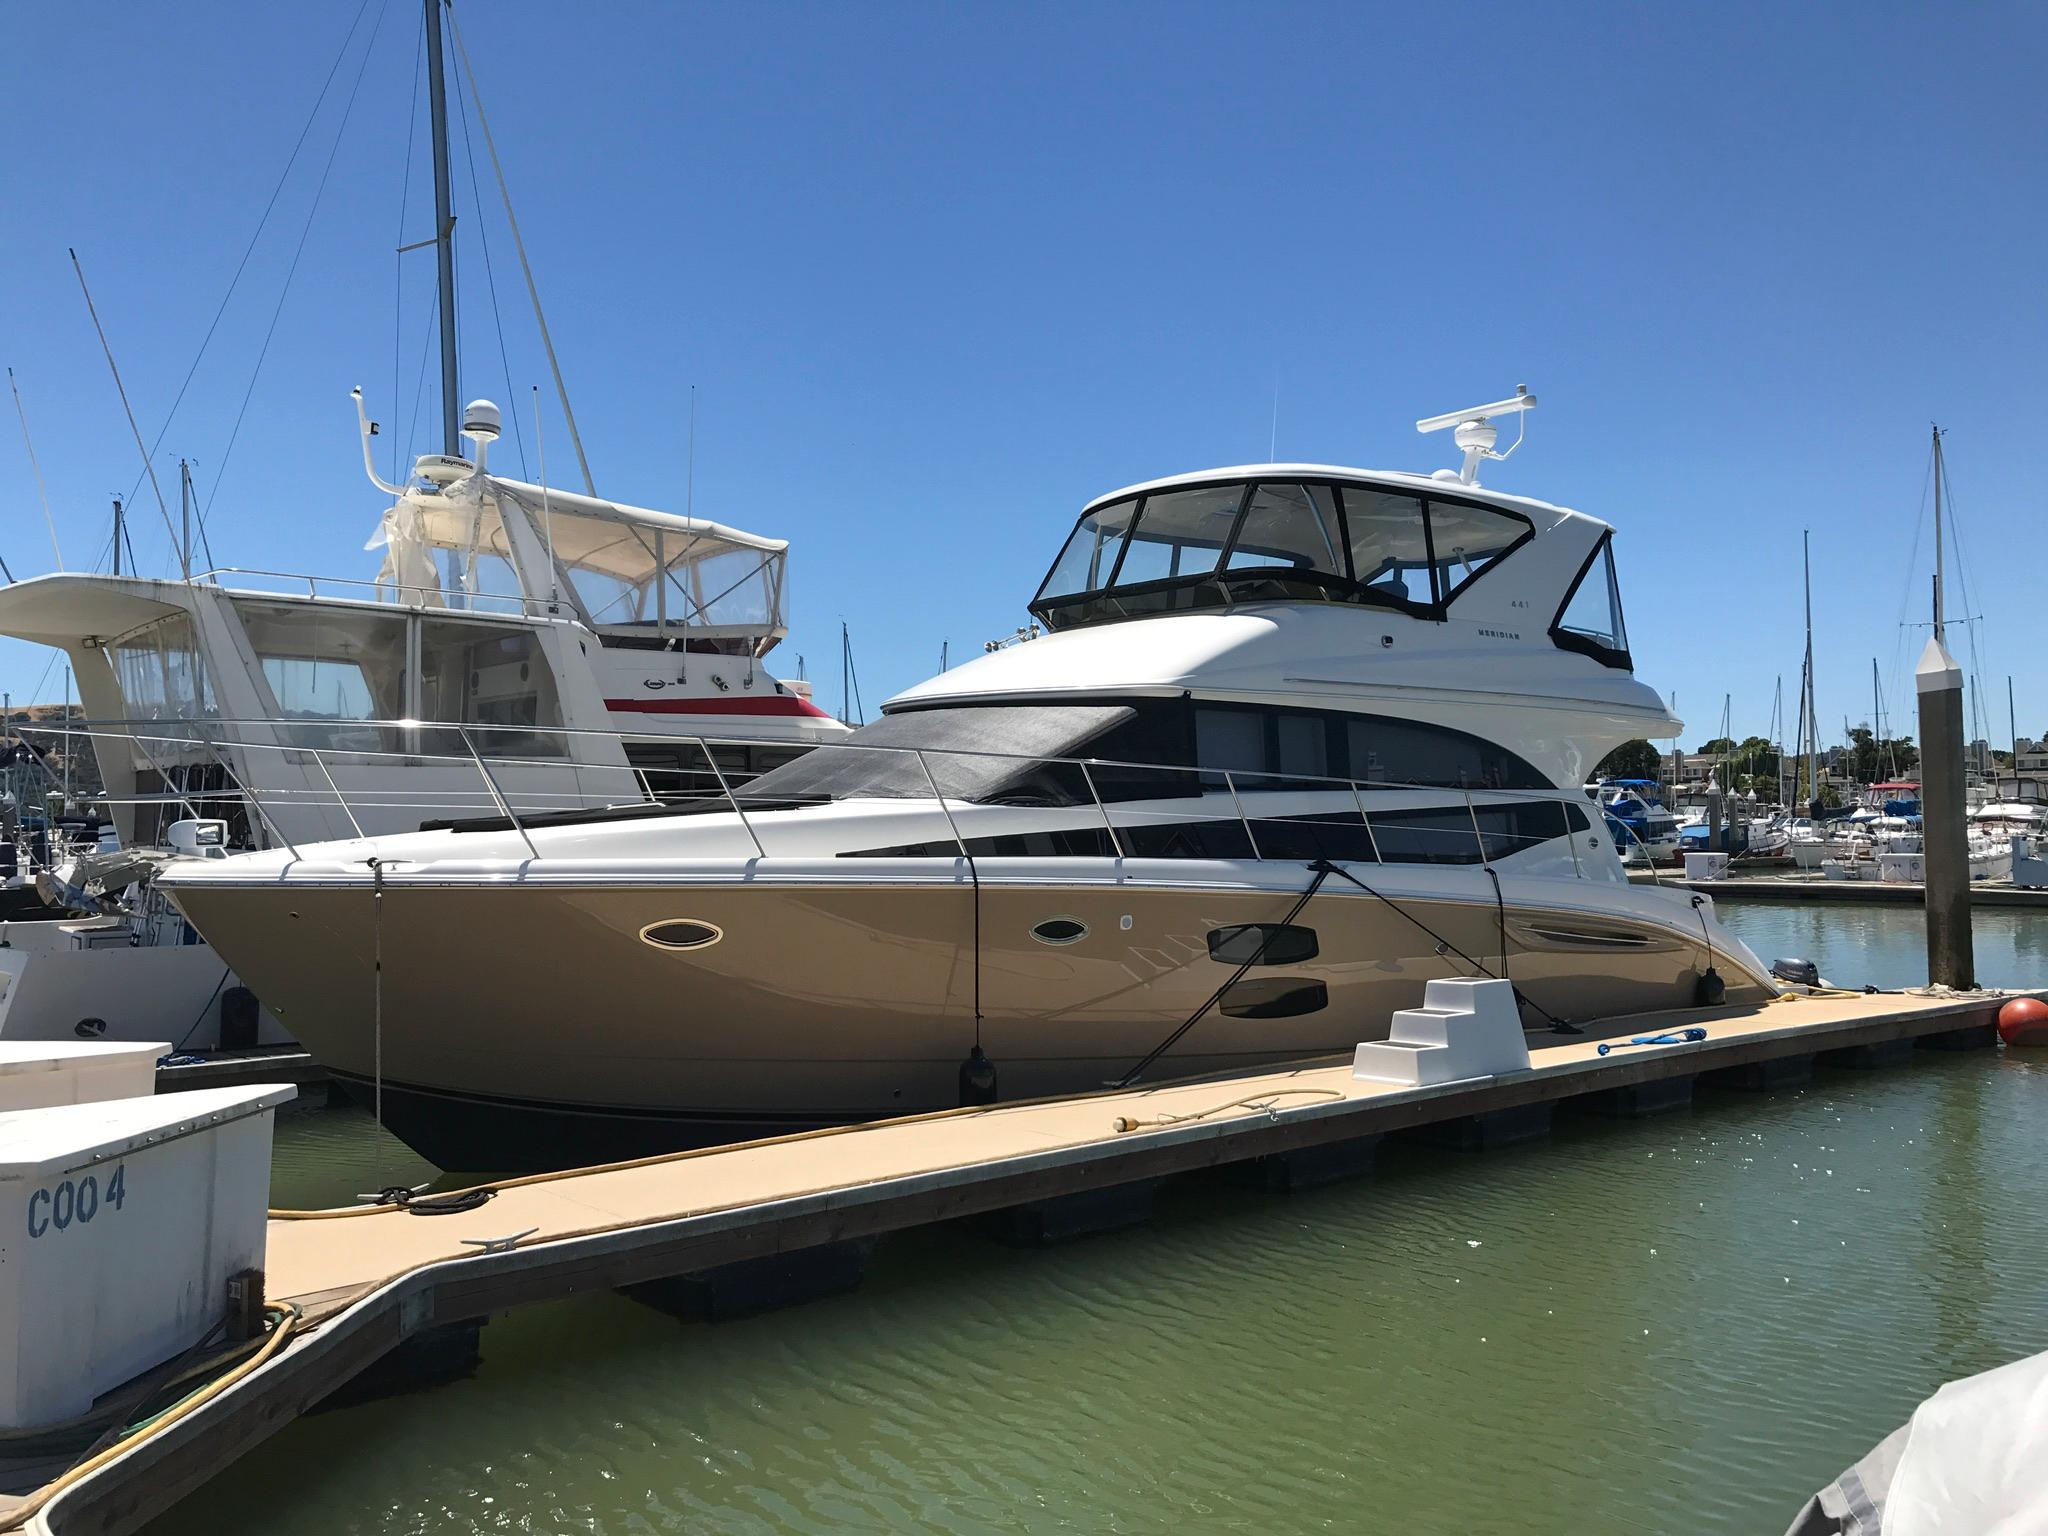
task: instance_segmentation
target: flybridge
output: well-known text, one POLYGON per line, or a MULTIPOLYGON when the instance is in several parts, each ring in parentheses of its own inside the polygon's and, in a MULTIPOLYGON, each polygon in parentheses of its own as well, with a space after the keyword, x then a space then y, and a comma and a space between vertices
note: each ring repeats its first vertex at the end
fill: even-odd
POLYGON ((415 465, 417 484, 394 485, 377 475, 369 449, 375 430, 357 389, 355 398, 367 477, 395 501, 367 546, 386 550, 376 580, 380 593, 411 603, 491 607, 490 592, 517 591, 522 611, 574 616, 592 629, 630 631, 758 659, 787 634, 784 597, 788 543, 720 524, 500 478, 488 471, 488 448, 499 434, 499 409, 487 400, 474 401, 463 412, 463 433, 475 446, 475 461, 441 453, 422 456, 415 465))

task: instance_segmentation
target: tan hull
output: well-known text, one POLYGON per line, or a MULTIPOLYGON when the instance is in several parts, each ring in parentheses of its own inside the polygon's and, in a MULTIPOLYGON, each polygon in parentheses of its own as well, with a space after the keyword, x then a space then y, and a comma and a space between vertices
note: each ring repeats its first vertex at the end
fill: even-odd
MULTIPOLYGON (((830 1119, 909 1112, 957 1103, 957 1069, 975 1039, 974 910, 966 888, 901 884, 788 886, 769 884, 677 887, 395 886, 383 897, 382 1072, 386 1083, 530 1105, 830 1119), (645 926, 676 918, 715 924, 725 937, 704 949, 661 950, 638 937, 645 926)), ((1200 1006, 1234 970, 1208 954, 1209 929, 1282 919, 1293 902, 1284 892, 1211 889, 989 886, 982 891, 981 1036, 1008 1098, 1087 1090, 1120 1076, 1200 1006), (1086 937, 1056 948, 1033 939, 1031 926, 1056 915, 1086 923, 1086 937)), ((301 1042, 337 1072, 367 1079, 373 1072, 372 899, 366 888, 191 888, 179 891, 180 904, 301 1042)), ((1418 1002, 1427 978, 1473 973, 1393 907, 1354 891, 1324 889, 1297 921, 1317 931, 1320 954, 1298 965, 1255 967, 1249 976, 1315 978, 1328 986, 1328 1007, 1296 1017, 1242 1018, 1212 1009, 1148 1075, 1154 1079, 1338 1050, 1384 1032, 1391 1011, 1418 1002)), ((1699 943, 1631 919, 1510 911, 1510 972, 1531 1001, 1573 1019, 1691 1004, 1706 959, 1699 943)), ((1493 904, 1405 900, 1402 906, 1462 951, 1496 967, 1502 938, 1493 904)), ((1765 984, 1719 958, 1731 1002, 1765 995, 1765 984)))

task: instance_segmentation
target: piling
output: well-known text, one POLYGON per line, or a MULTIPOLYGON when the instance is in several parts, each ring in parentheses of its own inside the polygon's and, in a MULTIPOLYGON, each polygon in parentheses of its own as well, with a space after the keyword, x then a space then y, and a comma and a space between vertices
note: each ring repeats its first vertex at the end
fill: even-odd
POLYGON ((1922 829, 1924 840, 1926 932, 1930 982, 1965 990, 1976 986, 1971 925, 1964 761, 1963 680, 1961 671, 1938 632, 1930 638, 1915 671, 1921 746, 1922 829))

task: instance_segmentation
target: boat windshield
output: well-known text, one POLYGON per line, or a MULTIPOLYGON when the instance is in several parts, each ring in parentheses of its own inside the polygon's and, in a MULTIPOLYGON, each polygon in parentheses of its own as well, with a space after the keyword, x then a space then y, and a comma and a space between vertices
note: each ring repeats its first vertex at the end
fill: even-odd
POLYGON ((1030 607, 1052 629, 1159 613, 1261 601, 1321 601, 1383 606, 1435 618, 1472 581, 1534 533, 1521 514, 1475 502, 1367 484, 1289 478, 1175 486, 1090 507, 1077 524, 1030 607))
POLYGON ((744 798, 774 802, 858 798, 930 798, 934 783, 947 798, 987 803, 1072 803, 1076 786, 1058 782, 1065 775, 1042 759, 1080 756, 1079 750, 1138 713, 1128 705, 1003 705, 947 707, 886 715, 852 733, 848 745, 822 746, 751 781, 744 798))

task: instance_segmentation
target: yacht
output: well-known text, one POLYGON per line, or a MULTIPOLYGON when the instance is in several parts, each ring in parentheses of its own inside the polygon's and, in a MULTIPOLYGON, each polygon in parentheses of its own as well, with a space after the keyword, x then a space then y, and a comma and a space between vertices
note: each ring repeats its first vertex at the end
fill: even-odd
POLYGON ((1625 863, 1673 863, 1680 850, 1679 820, 1663 805, 1661 788, 1655 781, 1636 779, 1607 779, 1593 789, 1625 863))
POLYGON ((2039 777, 2014 774, 1999 774, 1987 800, 1967 813, 1972 831, 2000 838, 2038 835, 2048 830, 2048 783, 2039 777))
MULTIPOLYGON (((500 478, 487 469, 498 412, 479 400, 463 416, 476 460, 429 454, 404 486, 370 478, 393 499, 370 542, 383 551, 381 569, 365 581, 215 569, 179 579, 88 573, 49 574, 0 588, 0 633, 61 648, 73 664, 118 844, 142 858, 122 866, 130 884, 72 905, 87 921, 0 933, 0 1037, 165 1038, 204 1049, 222 1043, 218 1005, 244 985, 149 890, 154 863, 201 827, 210 852, 278 848, 401 831, 481 813, 562 810, 710 795, 849 733, 809 699, 807 683, 774 677, 765 660, 786 633, 787 543, 721 524, 500 478)), ((286 1038, 273 1019, 263 1019, 262 1040, 286 1038)), ((368 467, 369 423, 358 417, 368 467)))
POLYGON ((235 849, 415 830, 423 823, 495 808, 500 796, 523 809, 565 809, 718 789, 721 773, 744 780, 847 730, 808 698, 808 684, 772 676, 765 659, 786 634, 787 542, 721 524, 502 478, 489 472, 485 451, 499 432, 495 405, 472 401, 463 419, 476 459, 427 454, 405 485, 384 482, 369 465, 370 431, 357 400, 367 472, 391 499, 369 541, 383 559, 363 580, 221 568, 178 579, 72 572, 37 577, 0 589, 0 633, 61 648, 75 671, 111 816, 124 846, 163 846, 170 823, 218 810, 235 849), (694 741, 709 733, 727 744, 708 755, 694 741))
POLYGON ((1776 984, 1699 895, 1633 884, 1579 785, 1625 739, 1675 736, 1681 724, 1631 670, 1608 524, 1557 505, 1480 488, 1475 471, 1495 439, 1488 415, 1527 408, 1518 399, 1453 417, 1466 468, 1431 476, 1291 462, 1223 468, 1136 484, 1088 503, 1029 606, 1045 635, 982 656, 896 696, 877 721, 708 804, 470 820, 444 829, 174 864, 161 877, 174 899, 339 1079, 380 1089, 387 1126, 443 1167, 496 1169, 568 1163, 987 1101, 1073 1092, 1349 1050, 1444 975, 1508 974, 1532 1027, 1774 994, 1776 984))

